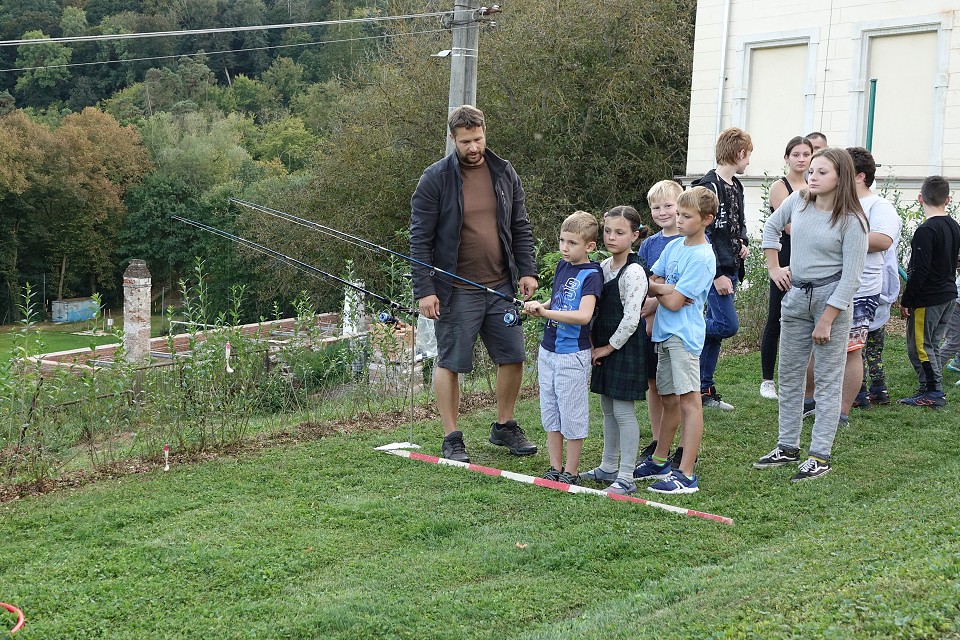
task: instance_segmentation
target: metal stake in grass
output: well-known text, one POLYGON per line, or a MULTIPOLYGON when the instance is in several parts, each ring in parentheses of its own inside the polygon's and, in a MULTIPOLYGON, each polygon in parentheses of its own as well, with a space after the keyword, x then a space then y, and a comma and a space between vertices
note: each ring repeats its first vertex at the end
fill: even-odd
POLYGON ((225 344, 226 373, 230 374, 234 372, 234 369, 230 365, 231 349, 231 345, 228 340, 225 344))
POLYGON ((169 444, 165 444, 163 449, 164 455, 165 465, 163 470, 166 472, 170 470, 169 459, 169 444))
POLYGON ((434 464, 458 467, 487 475, 501 477, 524 483, 565 492, 595 495, 618 501, 629 502, 660 509, 682 515, 701 518, 733 526, 732 518, 648 500, 629 495, 614 494, 591 488, 559 482, 484 466, 446 459, 405 450, 405 443, 391 443, 374 449, 393 455, 434 464))

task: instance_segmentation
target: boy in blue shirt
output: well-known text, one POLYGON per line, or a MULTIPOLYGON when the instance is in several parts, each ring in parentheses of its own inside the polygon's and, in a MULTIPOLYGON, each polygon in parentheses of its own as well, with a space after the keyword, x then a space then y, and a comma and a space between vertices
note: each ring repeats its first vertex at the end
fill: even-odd
POLYGON ((589 253, 595 250, 599 226, 596 216, 579 210, 565 219, 561 226, 559 247, 562 258, 555 271, 551 300, 545 304, 535 301, 525 303, 524 310, 530 315, 547 319, 538 355, 538 375, 542 423, 547 435, 548 450, 551 465, 544 479, 579 485, 577 470, 584 440, 589 429, 589 406, 588 385, 591 361, 590 325, 604 282, 600 265, 590 260, 589 253), (563 444, 566 438, 566 464, 563 459, 563 444))
POLYGON ((684 494, 698 491, 698 479, 693 472, 703 434, 703 406, 700 396, 700 355, 704 345, 706 325, 703 313, 709 290, 713 284, 716 262, 713 249, 706 239, 705 230, 714 220, 719 204, 716 194, 704 187, 696 187, 680 195, 677 201, 678 220, 677 229, 684 239, 667 245, 652 269, 654 275, 650 284, 650 292, 660 303, 655 315, 651 339, 656 344, 659 357, 657 372, 657 385, 663 405, 663 413, 656 451, 639 465, 634 473, 635 478, 661 480, 647 489, 654 492, 684 494), (681 444, 683 451, 679 469, 671 469, 669 449, 681 421, 683 425, 681 444))

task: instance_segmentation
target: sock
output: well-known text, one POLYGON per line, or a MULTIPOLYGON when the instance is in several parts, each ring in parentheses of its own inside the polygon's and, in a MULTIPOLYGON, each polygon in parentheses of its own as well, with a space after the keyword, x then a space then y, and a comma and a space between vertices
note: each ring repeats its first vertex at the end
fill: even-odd
POLYGON ((650 456, 654 461, 655 462, 661 465, 666 464, 669 460, 669 458, 661 458, 655 455, 650 456))

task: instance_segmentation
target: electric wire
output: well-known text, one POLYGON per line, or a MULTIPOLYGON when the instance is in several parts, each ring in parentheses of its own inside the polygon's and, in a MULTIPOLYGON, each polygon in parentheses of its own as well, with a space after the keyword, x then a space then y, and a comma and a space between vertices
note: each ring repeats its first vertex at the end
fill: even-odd
POLYGON ((0 47, 28 45, 46 43, 64 43, 137 39, 159 37, 169 37, 266 30, 359 24, 365 24, 447 16, 455 12, 449 10, 443 11, 426 13, 331 20, 300 23, 293 23, 266 25, 255 25, 186 30, 117 34, 107 34, 50 38, 9 40, 0 41, 0 47))
POLYGON ((0 72, 14 72, 100 65, 168 59, 178 59, 184 57, 193 57, 236 53, 296 47, 354 42, 385 38, 395 38, 403 36, 431 34, 445 32, 444 28, 424 31, 418 31, 395 34, 385 34, 370 36, 300 43, 211 51, 199 51, 192 53, 185 53, 146 57, 64 64, 0 69, 0 72))

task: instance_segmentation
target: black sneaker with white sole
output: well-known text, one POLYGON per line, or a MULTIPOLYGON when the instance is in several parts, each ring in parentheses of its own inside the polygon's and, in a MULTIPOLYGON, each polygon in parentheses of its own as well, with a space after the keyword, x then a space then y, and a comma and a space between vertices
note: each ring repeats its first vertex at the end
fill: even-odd
POLYGON ((783 449, 779 446, 753 463, 753 466, 758 469, 772 468, 799 462, 799 450, 791 450, 783 449))
POLYGON ((790 479, 794 482, 804 481, 818 478, 828 473, 831 469, 829 462, 810 456, 800 465, 798 473, 790 479))
POLYGON ((466 452, 463 439, 463 435, 461 431, 454 431, 444 438, 441 450, 441 457, 459 462, 470 463, 469 455, 466 452))
POLYGON ((520 456, 533 455, 537 453, 538 449, 537 445, 529 441, 526 437, 523 429, 519 426, 515 420, 508 420, 506 423, 502 424, 496 422, 492 423, 491 434, 489 440, 492 444, 507 447, 512 454, 520 456))

